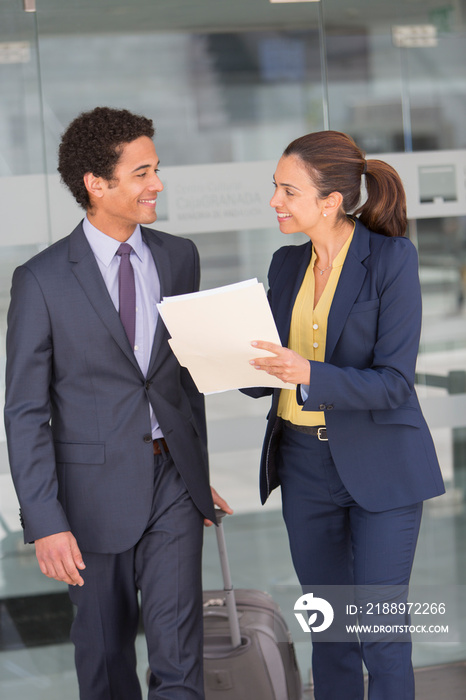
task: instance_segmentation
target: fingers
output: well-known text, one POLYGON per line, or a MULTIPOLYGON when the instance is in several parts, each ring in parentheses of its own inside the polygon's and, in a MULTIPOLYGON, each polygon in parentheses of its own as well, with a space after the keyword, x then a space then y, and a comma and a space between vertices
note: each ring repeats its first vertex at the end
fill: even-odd
POLYGON ((74 537, 71 532, 63 532, 36 540, 35 544, 36 550, 36 554, 42 573, 48 577, 64 582, 70 585, 77 585, 81 586, 85 583, 79 572, 85 568, 81 553, 74 537))
POLYGON ((280 369, 283 364, 285 357, 284 353, 287 349, 275 344, 264 341, 253 341, 251 345, 258 349, 267 351, 274 354, 266 357, 254 358, 250 362, 255 368, 263 370, 271 374, 275 374, 276 370, 280 369))
POLYGON ((232 509, 226 501, 217 493, 215 489, 211 486, 211 490, 214 503, 214 505, 220 508, 224 511, 229 514, 233 514, 233 510, 232 509))
POLYGON ((283 347, 279 345, 265 341, 252 341, 251 345, 256 348, 268 351, 272 353, 279 354, 280 351, 283 350, 283 347))
POLYGON ((275 353, 271 356, 251 359, 250 363, 255 369, 262 370, 273 376, 277 377, 284 382, 294 384, 304 384, 308 385, 310 382, 310 365, 308 360, 292 350, 270 343, 263 341, 255 341, 251 344, 257 348, 269 351, 275 353))
MULTIPOLYGON (((291 368, 294 360, 292 351, 278 346, 273 346, 276 347, 274 356, 255 358, 250 361, 250 364, 256 368, 278 376, 281 371, 291 368)), ((264 345, 272 346, 272 344, 268 343, 260 343, 261 346, 264 345)), ((259 349, 267 350, 269 348, 263 347, 259 349)), ((260 347, 258 343, 256 347, 260 347)))
MULTIPOLYGON (((216 506, 222 510, 229 514, 233 514, 233 510, 223 498, 219 495, 215 489, 211 485, 211 491, 214 504, 216 506)), ((212 521, 208 519, 204 519, 204 525, 208 527, 213 525, 212 521)))

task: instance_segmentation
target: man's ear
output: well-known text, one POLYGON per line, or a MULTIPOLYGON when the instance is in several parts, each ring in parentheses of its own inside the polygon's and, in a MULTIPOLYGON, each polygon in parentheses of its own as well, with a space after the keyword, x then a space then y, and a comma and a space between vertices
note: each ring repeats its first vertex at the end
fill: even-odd
POLYGON ((103 182, 101 177, 96 177, 93 173, 89 172, 84 175, 83 179, 85 186, 89 194, 90 199, 95 198, 100 199, 103 195, 103 182))

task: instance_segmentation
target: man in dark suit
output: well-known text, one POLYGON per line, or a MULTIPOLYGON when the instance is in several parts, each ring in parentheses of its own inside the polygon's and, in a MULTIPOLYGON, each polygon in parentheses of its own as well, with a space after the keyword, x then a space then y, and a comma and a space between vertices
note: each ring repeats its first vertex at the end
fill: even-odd
POLYGON ((162 297, 198 291, 200 274, 198 252, 191 241, 142 227, 156 220, 156 199, 163 186, 158 176, 158 159, 153 140, 153 122, 124 110, 97 108, 74 119, 63 136, 59 154, 59 172, 87 216, 74 231, 17 269, 14 274, 7 337, 7 390, 5 414, 11 469, 20 504, 26 542, 34 542, 41 572, 70 585, 70 597, 78 609, 72 629, 81 700, 136 700, 141 698, 134 645, 139 620, 139 593, 151 669, 149 698, 203 698, 201 572, 202 524, 214 520, 214 503, 232 512, 209 484, 204 402, 186 370, 182 369, 169 348, 167 331, 158 317, 156 305, 162 297))

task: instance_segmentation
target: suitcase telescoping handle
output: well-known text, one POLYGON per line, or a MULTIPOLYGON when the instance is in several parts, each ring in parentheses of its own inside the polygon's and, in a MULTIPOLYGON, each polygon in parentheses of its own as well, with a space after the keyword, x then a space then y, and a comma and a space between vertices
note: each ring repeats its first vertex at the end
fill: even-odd
POLYGON ((222 572, 224 585, 225 599, 229 622, 231 638, 233 648, 241 647, 241 636, 239 622, 236 605, 235 594, 232 584, 229 563, 227 554, 225 538, 222 519, 227 513, 219 509, 216 509, 217 527, 215 528, 217 539, 220 561, 222 572))

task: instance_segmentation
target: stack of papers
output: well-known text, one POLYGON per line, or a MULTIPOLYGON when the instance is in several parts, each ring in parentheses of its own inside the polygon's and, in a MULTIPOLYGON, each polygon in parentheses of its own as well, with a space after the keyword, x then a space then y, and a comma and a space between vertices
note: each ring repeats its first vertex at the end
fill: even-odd
POLYGON ((188 369, 199 391, 207 394, 248 387, 267 387, 295 389, 295 385, 286 384, 279 379, 254 368, 248 361, 257 357, 263 357, 273 354, 250 346, 252 341, 259 340, 281 344, 263 285, 254 279, 239 283, 201 292, 164 298, 157 308, 171 336, 169 343, 180 364, 188 369))

